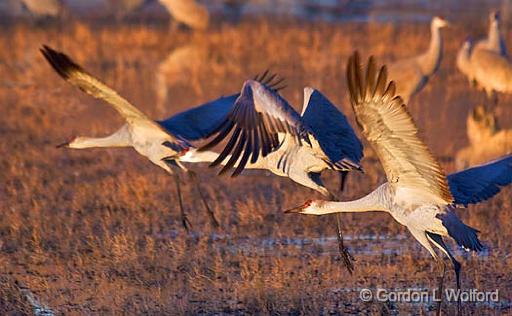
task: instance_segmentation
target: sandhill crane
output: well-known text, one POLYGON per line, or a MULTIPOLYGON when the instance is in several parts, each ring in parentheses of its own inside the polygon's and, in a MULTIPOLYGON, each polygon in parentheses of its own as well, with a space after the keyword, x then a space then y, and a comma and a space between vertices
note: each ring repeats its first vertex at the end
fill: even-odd
POLYGON ((407 105, 411 97, 421 91, 427 83, 429 79, 438 69, 442 60, 443 42, 441 29, 449 25, 445 19, 436 16, 431 21, 431 37, 429 46, 426 52, 418 56, 398 61, 389 65, 389 71, 390 79, 396 82, 398 93, 404 100, 407 105))
POLYGON ((62 7, 62 0, 22 0, 23 3, 31 13, 37 16, 49 16, 53 17, 57 16, 61 13, 62 7))
POLYGON ((207 8, 199 3, 195 0, 159 0, 162 5, 166 8, 173 18, 182 23, 194 29, 203 30, 207 28, 209 23, 209 13, 207 8))
POLYGON ((503 155, 512 153, 512 130, 508 129, 500 129, 492 112, 486 110, 484 106, 478 106, 468 115, 467 122, 467 136, 469 140, 469 145, 459 150, 455 157, 455 164, 458 169, 466 168, 471 165, 476 165, 503 155))
MULTIPOLYGON (((199 149, 199 151, 208 149, 216 145, 234 130, 224 149, 211 165, 225 164, 220 173, 225 173, 237 164, 232 176, 236 176, 245 168, 264 168, 279 176, 287 177, 330 198, 335 197, 323 184, 319 176, 322 171, 328 169, 341 172, 341 188, 344 184, 347 172, 354 169, 361 170, 359 162, 362 157, 362 145, 344 115, 323 95, 319 91, 309 87, 304 88, 304 100, 301 116, 279 95, 253 79, 245 82, 232 110, 221 124, 208 136, 217 135, 210 142, 199 149)), ((354 270, 350 255, 343 244, 340 222, 338 220, 338 234, 340 253, 349 272, 354 270)))
POLYGON ((452 262, 456 275, 458 289, 460 285, 460 265, 443 241, 442 236, 450 236, 461 246, 472 251, 480 251, 483 247, 478 238, 476 230, 466 225, 459 219, 454 211, 456 205, 464 205, 476 203, 489 198, 497 193, 501 187, 512 182, 512 155, 488 164, 445 176, 439 164, 417 135, 418 131, 401 98, 395 95, 395 83, 387 81, 386 67, 377 68, 374 58, 370 57, 365 76, 362 72, 357 51, 348 61, 347 73, 351 102, 359 127, 377 154, 386 174, 388 181, 366 196, 357 200, 344 202, 326 201, 307 201, 302 205, 287 211, 316 215, 346 212, 384 211, 389 213, 395 220, 406 227, 424 248, 439 262, 442 274, 439 280, 440 294, 443 286, 445 267, 442 259, 438 258, 433 246, 439 248, 452 262))
MULTIPOLYGON (((56 72, 66 81, 92 96, 108 103, 125 119, 126 123, 121 128, 111 135, 103 138, 75 137, 72 141, 59 145, 77 149, 105 147, 132 147, 140 154, 146 157, 152 162, 174 176, 178 195, 183 226, 188 229, 189 223, 182 204, 180 182, 178 170, 187 170, 180 162, 180 157, 193 148, 188 141, 167 131, 156 122, 150 119, 116 92, 86 72, 66 55, 44 45, 41 52, 56 72)), ((202 200, 213 222, 216 223, 215 217, 204 199, 202 200)), ((199 191, 199 183, 195 182, 199 191)))
POLYGON ((475 45, 475 50, 482 49, 492 51, 502 56, 507 57, 508 53, 507 52, 505 41, 501 33, 501 16, 499 11, 492 11, 489 15, 489 28, 487 38, 478 41, 475 45))
POLYGON ((490 24, 488 37, 475 43, 472 42, 470 38, 466 39, 457 56, 457 66, 462 73, 472 82, 485 91, 487 97, 495 96, 495 104, 497 100, 495 92, 512 93, 512 63, 508 57, 504 40, 499 29, 500 22, 499 12, 494 12, 490 14, 490 24))
MULTIPOLYGON (((172 133, 172 117, 161 124, 150 119, 116 92, 86 72, 66 55, 44 45, 41 52, 53 68, 63 79, 87 93, 108 103, 125 119, 126 123, 117 131, 109 136, 100 138, 82 137, 77 137, 70 141, 60 145, 75 149, 109 147, 131 147, 155 164, 174 176, 182 219, 183 226, 188 230, 189 222, 183 207, 180 184, 179 170, 187 171, 195 185, 214 226, 219 226, 213 212, 208 205, 205 199, 200 186, 193 172, 189 171, 181 162, 194 159, 195 148, 188 142, 200 138, 202 130, 192 131, 182 128, 184 135, 177 135, 172 133), (184 136, 191 136, 188 141, 184 136)), ((204 133, 208 132, 208 124, 203 124, 204 133)), ((216 156, 212 153, 205 153, 200 154, 216 156)), ((214 102, 210 103, 214 105, 218 103, 214 102)), ((180 122, 179 117, 175 120, 180 122)), ((216 127, 212 124, 210 128, 216 127)))
MULTIPOLYGON (((106 147, 131 147, 155 164, 174 176, 183 226, 188 230, 190 223, 184 210, 181 193, 179 170, 187 172, 196 188, 214 227, 219 226, 214 214, 206 201, 197 177, 193 171, 187 169, 181 162, 192 162, 211 161, 218 157, 217 153, 206 151, 198 152, 190 142, 202 139, 211 132, 229 111, 237 98, 237 94, 220 98, 184 112, 180 113, 162 121, 153 121, 113 90, 89 74, 67 56, 44 45, 41 52, 56 72, 66 81, 92 96, 108 103, 125 119, 126 123, 117 131, 109 136, 100 138, 82 137, 77 137, 58 146, 78 149, 106 147)), ((254 79, 272 89, 278 90, 283 88, 282 80, 267 71, 254 79)))
POLYGON ((473 41, 471 37, 467 37, 462 46, 459 50, 457 54, 456 61, 456 65, 459 70, 466 76, 471 87, 476 84, 474 76, 470 62, 470 57, 473 44, 472 45, 473 41))

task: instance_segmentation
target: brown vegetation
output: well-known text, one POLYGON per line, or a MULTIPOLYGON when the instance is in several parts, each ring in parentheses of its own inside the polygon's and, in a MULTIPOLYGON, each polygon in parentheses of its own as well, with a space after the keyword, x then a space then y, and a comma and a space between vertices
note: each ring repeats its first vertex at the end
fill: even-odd
MULTIPOLYGON (((301 203, 307 198, 321 196, 284 178, 253 172, 235 179, 219 177, 205 166, 193 166, 199 171, 222 227, 214 231, 190 187, 183 188, 191 219, 193 233, 187 234, 181 226, 172 179, 132 151, 120 149, 74 150, 55 149, 54 145, 73 135, 102 136, 120 127, 121 119, 109 108, 59 80, 37 51, 44 42, 66 52, 152 117, 161 118, 216 97, 239 90, 243 80, 269 67, 287 78, 288 87, 282 94, 298 107, 302 102, 302 86, 309 85, 320 89, 354 121, 346 96, 344 72, 346 59, 356 47, 365 55, 373 54, 386 61, 422 52, 428 44, 429 23, 409 24, 272 24, 262 20, 235 25, 223 24, 201 34, 182 31, 169 34, 165 27, 72 25, 44 29, 22 25, 4 27, 0 41, 0 138, 0 211, 0 313, 27 310, 26 301, 16 293, 15 281, 22 283, 58 313, 93 314, 149 313, 154 314, 213 313, 320 314, 348 312, 426 314, 430 307, 422 304, 363 303, 359 298, 359 288, 435 288, 436 267, 426 251, 404 229, 384 213, 343 214, 345 235, 355 238, 347 241, 357 259, 355 274, 349 275, 338 260, 335 239, 320 239, 336 234, 330 217, 285 216, 280 210, 301 203), (167 111, 156 105, 157 66, 174 50, 190 43, 206 53, 207 61, 195 61, 201 66, 183 68, 179 82, 173 78, 167 92, 167 111)), ((453 154, 466 144, 465 117, 481 94, 468 88, 466 80, 455 68, 455 55, 467 32, 485 33, 484 18, 480 24, 463 22, 446 31, 445 57, 440 70, 409 106, 425 139, 449 173, 454 170, 453 154)), ((512 292, 512 230, 510 189, 505 189, 497 198, 457 212, 467 224, 480 230, 482 240, 491 248, 487 256, 463 255, 463 287, 501 291, 498 305, 463 303, 463 312, 481 314, 510 312, 512 292)), ((373 158, 362 162, 367 174, 351 174, 344 198, 353 198, 368 192, 384 179, 381 168, 373 158)), ((501 96, 502 126, 512 126, 511 96, 501 96)), ((338 187, 337 176, 327 173, 324 178, 330 188, 338 187)), ((453 313, 456 304, 445 307, 453 313)))

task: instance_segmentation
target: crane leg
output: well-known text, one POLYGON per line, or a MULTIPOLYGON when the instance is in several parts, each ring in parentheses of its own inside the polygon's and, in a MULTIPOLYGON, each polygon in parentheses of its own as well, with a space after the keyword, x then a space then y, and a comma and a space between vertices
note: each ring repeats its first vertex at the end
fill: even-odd
POLYGON ((205 196, 201 188, 197 175, 194 171, 188 169, 187 173, 188 173, 190 178, 196 187, 199 195, 206 210, 210 219, 212 225, 216 228, 220 226, 218 221, 215 216, 215 214, 208 204, 206 200, 205 196))
MULTIPOLYGON (((450 251, 450 250, 446 245, 443 240, 441 236, 428 232, 427 233, 428 236, 433 243, 445 253, 452 263, 455 272, 456 278, 457 294, 460 294, 460 287, 461 289, 460 278, 461 264, 457 261, 450 251)), ((461 301, 459 295, 457 295, 457 315, 461 315, 461 301)), ((444 279, 445 266, 443 261, 443 277, 444 279)), ((442 300, 442 287, 439 291, 442 300)), ((437 316, 440 312, 440 306, 438 306, 438 311, 437 316)), ((442 304, 440 300, 439 305, 442 304)))
MULTIPOLYGON (((341 214, 337 213, 336 215, 335 213, 337 225, 337 229, 338 249, 342 260, 348 272, 352 274, 354 270, 354 263, 353 265, 354 258, 344 244, 343 237, 341 219, 341 214)), ((340 192, 344 191, 346 181, 346 177, 348 174, 347 170, 340 172, 340 192)), ((337 200, 335 197, 332 199, 337 200)))
POLYGON ((341 216, 339 213, 335 214, 337 222, 337 230, 338 248, 341 258, 348 272, 351 274, 353 273, 354 267, 353 261, 355 260, 351 253, 349 252, 348 248, 345 247, 343 239, 343 234, 341 228, 341 216))
POLYGON ((439 262, 439 270, 441 271, 441 275, 438 279, 438 292, 437 290, 438 297, 435 299, 438 299, 438 303, 436 313, 437 316, 441 316, 441 310, 443 299, 443 293, 444 279, 446 270, 446 266, 442 258, 440 258, 438 262, 439 262))
POLYGON ((181 216, 181 220, 184 227, 187 232, 189 232, 189 229, 191 225, 184 208, 182 196, 180 180, 179 174, 175 172, 174 177, 176 185, 176 189, 178 197, 179 204, 181 216))

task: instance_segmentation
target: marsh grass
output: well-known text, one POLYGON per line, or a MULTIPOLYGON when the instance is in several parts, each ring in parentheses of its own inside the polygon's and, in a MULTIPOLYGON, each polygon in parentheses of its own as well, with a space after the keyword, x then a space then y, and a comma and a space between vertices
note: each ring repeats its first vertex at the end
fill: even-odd
MULTIPOLYGON (((221 24, 204 33, 178 31, 171 34, 163 27, 136 25, 91 25, 80 23, 43 28, 22 24, 5 27, 0 38, 0 113, 0 208, 2 212, 0 228, 0 313, 25 312, 30 308, 15 290, 14 281, 22 282, 55 311, 67 314, 208 314, 335 314, 347 312, 376 314, 393 312, 427 314, 430 306, 414 304, 361 303, 358 288, 435 288, 437 271, 431 258, 408 233, 385 213, 343 214, 344 235, 356 237, 346 243, 355 249, 356 271, 350 276, 337 258, 335 242, 293 244, 277 243, 269 247, 258 246, 266 240, 330 238, 335 234, 332 218, 285 215, 280 210, 321 196, 286 179, 255 171, 235 179, 220 177, 205 166, 192 166, 198 171, 222 228, 212 229, 191 185, 183 187, 187 209, 192 218, 192 233, 187 235, 180 223, 173 180, 158 168, 128 149, 64 150, 53 146, 73 135, 95 136, 113 132, 123 122, 110 108, 64 83, 51 70, 37 50, 46 43, 68 53, 93 74, 104 80, 151 117, 161 118, 217 97, 239 91, 242 81, 269 68, 286 78, 288 86, 282 93, 299 109, 302 103, 302 89, 306 84, 320 89, 354 121, 346 96, 345 61, 355 48, 365 56, 375 54, 381 62, 415 55, 427 47, 428 26, 423 24, 305 24, 297 22, 272 24, 264 19, 234 24, 221 24), (202 59, 179 57, 188 66, 174 70, 164 63, 176 48, 189 45, 202 59), (362 235, 401 237, 399 253, 385 253, 387 243, 356 238, 362 235), (160 106, 158 76, 173 76, 163 83, 166 95, 160 106), (239 246, 257 244, 255 249, 239 246), (371 251, 356 251, 369 246, 371 251)), ((485 20, 479 24, 466 22, 445 31, 445 57, 439 72, 409 107, 427 143, 449 172, 454 170, 452 157, 457 150, 466 145, 465 124, 467 113, 482 100, 481 94, 469 88, 465 79, 454 67, 455 54, 467 33, 483 34, 485 20)), ((463 304, 464 313, 484 314, 510 312, 512 289, 511 236, 512 232, 510 188, 491 201, 457 212, 466 223, 481 230, 481 238, 491 249, 487 256, 466 255, 463 259, 463 287, 485 290, 500 289, 501 306, 463 304)), ((385 179, 377 160, 369 159, 362 162, 367 174, 351 174, 343 199, 361 197, 385 179)), ((501 126, 512 126, 511 97, 500 96, 501 126)), ((338 176, 328 173, 323 177, 329 187, 336 191, 338 176)), ((447 315, 455 310, 455 303, 447 306, 447 315)), ((451 272, 446 284, 455 284, 451 272)))

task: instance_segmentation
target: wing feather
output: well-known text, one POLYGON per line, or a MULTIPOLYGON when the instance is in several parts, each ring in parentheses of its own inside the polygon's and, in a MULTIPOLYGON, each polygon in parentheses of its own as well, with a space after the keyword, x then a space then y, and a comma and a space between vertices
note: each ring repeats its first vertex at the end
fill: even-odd
POLYGON ((494 161, 481 165, 470 168, 451 174, 447 177, 450 189, 455 199, 455 203, 466 206, 469 204, 475 204, 488 199, 499 193, 501 188, 512 183, 512 155, 508 155, 494 161))
POLYGON ((136 123, 140 126, 145 126, 151 128, 154 136, 158 135, 164 137, 167 143, 171 144, 174 150, 179 151, 190 146, 185 140, 163 129, 162 126, 150 119, 143 113, 112 89, 88 73, 68 56, 45 45, 44 44, 40 51, 52 67, 61 77, 72 85, 77 87, 86 93, 109 104, 126 120, 129 125, 136 123))
POLYGON ((51 48, 45 45, 43 45, 41 52, 46 59, 57 73, 65 80, 71 84, 77 87, 86 93, 96 98, 103 100, 111 105, 130 123, 138 119, 149 120, 144 114, 113 90, 100 81, 89 74, 66 55, 51 48))
POLYGON ((370 143, 376 152, 386 173, 387 178, 390 183, 398 187, 418 189, 426 193, 437 202, 450 204, 454 201, 450 192, 444 172, 427 147, 419 138, 417 129, 401 98, 395 95, 395 86, 393 82, 388 83, 385 66, 381 67, 378 75, 374 59, 370 56, 367 75, 363 78, 357 51, 349 60, 347 70, 347 77, 352 105, 358 122, 364 135, 370 143), (375 90, 374 94, 367 93, 375 90), (370 77, 378 78, 374 80, 370 77))
POLYGON ((322 159, 334 170, 345 170, 360 169, 359 163, 363 155, 363 146, 349 123, 345 115, 321 93, 317 90, 312 88, 306 87, 304 90, 304 103, 302 117, 303 121, 311 129, 318 144, 319 148, 313 142, 313 148, 322 155, 322 159))
MULTIPOLYGON (((233 109, 216 130, 225 131, 228 126, 235 126, 236 130, 231 136, 228 143, 219 156, 210 166, 218 165, 231 154, 231 156, 220 173, 224 173, 239 161, 232 176, 235 176, 241 172, 249 160, 255 162, 260 156, 264 157, 281 146, 277 133, 285 133, 293 137, 297 143, 302 139, 309 143, 309 129, 303 124, 299 115, 276 91, 257 81, 247 80, 244 84, 240 95, 235 102, 233 109)), ((216 131, 209 136, 217 135, 213 140, 203 146, 198 150, 206 150, 216 145, 227 136, 227 133, 218 133, 216 131)))

